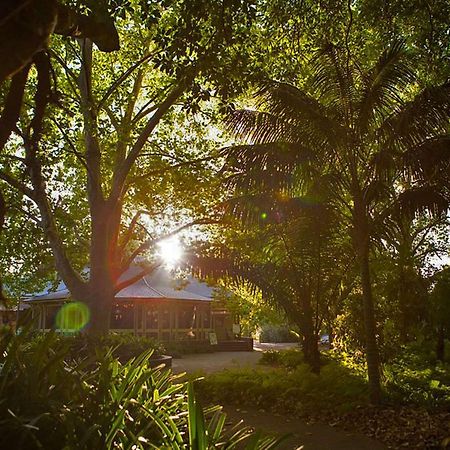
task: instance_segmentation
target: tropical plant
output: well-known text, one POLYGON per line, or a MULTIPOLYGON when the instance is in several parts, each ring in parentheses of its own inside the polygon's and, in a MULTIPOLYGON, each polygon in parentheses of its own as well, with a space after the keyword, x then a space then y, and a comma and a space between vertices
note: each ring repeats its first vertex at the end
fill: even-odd
POLYGON ((228 123, 235 135, 247 140, 248 144, 232 147, 225 151, 230 181, 240 195, 258 190, 287 193, 300 191, 307 192, 312 185, 334 209, 348 227, 358 261, 363 297, 366 353, 372 402, 380 401, 380 373, 370 267, 370 252, 377 227, 390 217, 394 208, 406 213, 419 209, 430 209, 435 212, 446 210, 448 203, 448 189, 437 183, 438 175, 443 173, 442 167, 448 167, 447 132, 450 109, 450 83, 419 89, 408 59, 405 42, 395 41, 381 55, 372 67, 366 68, 352 56, 349 49, 328 44, 323 47, 308 67, 311 75, 302 88, 276 81, 267 82, 258 93, 258 110, 238 110, 233 113, 228 123), (425 163, 425 154, 432 154, 434 165, 422 165, 405 179, 405 168, 421 161, 425 163))
POLYGON ((105 351, 99 348, 95 355, 83 360, 74 361, 69 355, 68 342, 60 339, 53 333, 46 334, 33 341, 26 330, 22 335, 3 334, 0 344, 0 421, 2 432, 0 443, 1 448, 20 449, 132 449, 190 449, 205 450, 215 448, 234 448, 243 443, 249 449, 271 449, 276 447, 280 439, 257 436, 239 424, 233 427, 225 426, 226 417, 219 407, 202 408, 196 399, 192 386, 180 381, 180 375, 173 375, 171 371, 160 368, 152 369, 147 363, 152 351, 145 352, 123 365, 112 356, 112 349, 105 351))
POLYGON ((268 196, 255 194, 231 199, 227 203, 228 214, 238 217, 238 231, 227 230, 227 239, 219 246, 213 245, 206 249, 200 247, 200 253, 189 257, 189 264, 202 275, 227 276, 239 285, 247 286, 254 294, 261 293, 263 300, 281 311, 300 334, 305 360, 316 373, 320 371, 320 356, 318 346, 318 336, 331 307, 342 292, 345 278, 348 277, 348 267, 353 263, 348 242, 340 236, 339 227, 331 210, 324 205, 297 197, 279 199, 268 196))
POLYGON ((444 362, 445 356, 445 340, 450 328, 450 267, 447 266, 435 275, 435 283, 431 295, 431 304, 432 310, 431 314, 432 318, 432 323, 436 330, 437 339, 436 354, 437 359, 444 362))

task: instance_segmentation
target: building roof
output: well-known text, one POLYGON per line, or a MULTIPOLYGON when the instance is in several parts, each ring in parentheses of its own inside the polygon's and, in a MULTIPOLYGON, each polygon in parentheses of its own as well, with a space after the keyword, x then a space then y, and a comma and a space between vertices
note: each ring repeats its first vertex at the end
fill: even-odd
MULTIPOLYGON (((155 271, 117 293, 115 298, 118 300, 137 299, 151 299, 156 300, 161 299, 195 301, 211 301, 213 297, 213 288, 202 282, 190 276, 185 280, 178 280, 167 270, 163 268, 158 268, 155 271)), ((70 297, 70 292, 63 283, 60 283, 54 292, 48 289, 43 293, 35 294, 24 302, 53 301, 66 299, 70 297)), ((139 267, 131 267, 118 281, 123 281, 131 278, 137 274, 140 269, 139 267)))

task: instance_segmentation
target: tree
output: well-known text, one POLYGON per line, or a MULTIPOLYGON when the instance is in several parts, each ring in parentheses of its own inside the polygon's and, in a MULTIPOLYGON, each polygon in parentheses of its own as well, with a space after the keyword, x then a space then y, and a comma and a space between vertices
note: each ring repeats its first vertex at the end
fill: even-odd
POLYGON ((404 343, 414 340, 420 330, 424 326, 428 313, 428 291, 430 274, 436 270, 433 266, 433 261, 445 255, 447 250, 445 246, 448 242, 448 219, 444 217, 433 218, 423 213, 415 217, 407 215, 395 214, 388 223, 384 223, 379 237, 375 255, 375 282, 379 295, 385 298, 386 310, 383 315, 389 315, 391 320, 395 322, 396 339, 391 339, 395 344, 391 347, 396 348, 399 340, 404 343))
POLYGON ((250 287, 253 294, 261 293, 263 301, 283 312, 289 322, 295 326, 302 338, 302 348, 305 360, 317 374, 320 370, 320 355, 318 345, 319 334, 333 304, 339 296, 349 267, 352 263, 348 243, 341 236, 339 225, 333 212, 325 205, 302 198, 293 198, 255 194, 231 198, 226 203, 228 216, 227 229, 221 231, 221 238, 200 251, 198 255, 190 257, 188 263, 203 276, 229 277, 239 285, 250 287))
MULTIPOLYGON (((403 211, 428 208, 438 212, 446 209, 448 204, 448 192, 436 183, 436 179, 410 178, 407 185, 401 182, 407 156, 416 154, 421 151, 425 154, 445 144, 450 107, 450 87, 448 83, 435 87, 424 87, 419 92, 412 90, 416 80, 408 63, 406 48, 404 42, 396 41, 381 54, 375 65, 367 68, 350 53, 349 48, 327 44, 317 55, 314 62, 309 65, 311 76, 302 89, 282 82, 267 82, 259 92, 259 110, 238 110, 231 117, 228 124, 237 137, 249 140, 249 144, 241 147, 238 155, 231 149, 228 164, 232 182, 241 189, 246 186, 252 189, 256 186, 275 191, 308 186, 312 183, 318 184, 326 197, 330 199, 344 222, 348 224, 358 262, 363 296, 366 353, 371 399, 376 404, 380 399, 380 375, 370 267, 370 253, 376 227, 387 217, 394 204, 403 211)), ((440 152, 440 161, 448 165, 448 153, 440 152)))
POLYGON ((450 268, 446 267, 434 276, 436 281, 431 294, 432 314, 433 321, 436 327, 437 340, 436 349, 436 355, 437 359, 443 362, 445 358, 445 341, 450 325, 450 268))
MULTIPOLYGON (((36 208, 39 223, 51 248, 57 271, 76 300, 87 302, 90 308, 92 332, 103 332, 109 327, 109 312, 115 293, 137 279, 122 280, 121 276, 137 256, 153 248, 160 237, 146 236, 139 225, 147 211, 133 205, 136 183, 149 180, 144 177, 139 178, 139 170, 145 157, 158 142, 149 143, 163 117, 180 102, 185 102, 193 110, 211 95, 209 90, 216 86, 222 96, 228 91, 223 82, 231 67, 245 63, 237 46, 245 33, 242 24, 252 19, 251 3, 236 1, 224 7, 221 2, 209 3, 207 9, 202 1, 194 2, 175 1, 170 4, 127 2, 116 10, 117 24, 123 43, 121 51, 112 56, 97 52, 88 38, 79 40, 79 49, 71 43, 53 39, 50 52, 42 52, 33 58, 42 58, 42 69, 37 64, 37 76, 30 79, 25 96, 26 101, 15 137, 8 142, 7 151, 3 156, 11 164, 0 171, 0 179, 32 201, 36 208), (90 270, 87 281, 83 276, 71 251, 64 229, 67 223, 59 219, 65 215, 81 220, 83 228, 88 223, 88 263, 90 270), (57 86, 52 82, 51 73, 55 75, 57 86), (75 197, 80 205, 72 203, 75 197)), ((141 277, 155 267, 151 263, 136 276, 141 277)), ((160 154, 159 160, 165 162, 167 171, 167 158, 160 154)), ((162 164, 154 168, 159 173, 162 164)), ((192 222, 203 223, 204 218, 192 222)), ((179 164, 189 165, 190 160, 179 164)))
MULTIPOLYGON (((0 71, 0 83, 6 79, 12 77, 0 119, 0 153, 5 145, 18 120, 23 99, 26 81, 32 64, 36 65, 37 70, 42 74, 49 68, 43 51, 51 34, 55 33, 67 36, 88 37, 94 40, 99 48, 104 51, 113 51, 119 49, 119 38, 112 19, 108 13, 106 4, 103 0, 92 5, 92 14, 88 17, 71 7, 54 0, 40 1, 42 2, 21 0, 17 1, 5 1, 0 7, 0 57, 4 62, 0 71)), ((7 210, 6 203, 0 190, 0 235, 2 230, 7 210)), ((0 302, 4 300, 0 280, 0 302)))

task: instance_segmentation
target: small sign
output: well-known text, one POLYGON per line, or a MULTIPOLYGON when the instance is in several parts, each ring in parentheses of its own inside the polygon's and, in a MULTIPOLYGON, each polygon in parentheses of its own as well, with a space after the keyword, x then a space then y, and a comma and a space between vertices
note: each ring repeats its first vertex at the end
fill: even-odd
POLYGON ((233 334, 238 335, 240 334, 241 330, 240 324, 233 324, 232 327, 233 334))
POLYGON ((217 336, 215 332, 210 332, 209 335, 209 341, 211 345, 217 345, 218 343, 217 336))

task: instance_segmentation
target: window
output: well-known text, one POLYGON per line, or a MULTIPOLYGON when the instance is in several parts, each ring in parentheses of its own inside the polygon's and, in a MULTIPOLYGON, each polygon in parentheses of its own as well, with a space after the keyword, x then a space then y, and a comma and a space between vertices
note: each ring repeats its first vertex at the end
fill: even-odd
POLYGON ((192 306, 184 306, 179 308, 179 318, 178 327, 181 329, 189 329, 195 327, 196 312, 195 310, 196 308, 192 306))
POLYGON ((120 303, 116 303, 113 307, 111 318, 111 329, 134 329, 134 304, 131 302, 122 302, 120 303))
POLYGON ((210 308, 204 308, 203 311, 203 328, 211 328, 211 312, 210 308))
POLYGON ((61 306, 47 305, 45 307, 45 329, 55 329, 55 321, 57 313, 60 307, 61 306))
POLYGON ((150 329, 158 329, 158 311, 156 306, 146 305, 145 308, 145 319, 146 321, 145 326, 147 330, 150 329))
POLYGON ((161 328, 164 329, 170 329, 170 312, 169 308, 166 307, 161 309, 160 314, 161 328))

